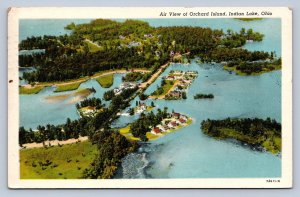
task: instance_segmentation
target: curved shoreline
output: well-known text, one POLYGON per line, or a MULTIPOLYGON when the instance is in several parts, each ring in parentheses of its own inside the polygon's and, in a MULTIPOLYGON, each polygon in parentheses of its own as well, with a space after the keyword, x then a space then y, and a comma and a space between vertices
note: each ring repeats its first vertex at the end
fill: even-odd
POLYGON ((38 148, 42 148, 46 146, 56 146, 60 145, 71 144, 86 141, 88 140, 88 137, 86 136, 82 137, 77 138, 79 139, 72 138, 67 140, 58 141, 60 140, 49 140, 39 143, 35 143, 37 142, 24 144, 19 148, 22 149, 27 149, 38 148))

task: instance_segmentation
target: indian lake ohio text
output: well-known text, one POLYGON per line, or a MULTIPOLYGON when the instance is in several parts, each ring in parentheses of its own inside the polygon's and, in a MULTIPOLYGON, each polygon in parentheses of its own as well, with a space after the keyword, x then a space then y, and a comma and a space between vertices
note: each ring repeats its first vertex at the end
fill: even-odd
POLYGON ((272 14, 272 12, 268 11, 263 11, 259 13, 260 12, 249 11, 251 12, 160 12, 159 16, 169 16, 173 17, 190 16, 205 17, 205 16, 209 17, 210 16, 216 17, 223 16, 239 16, 237 17, 244 16, 271 16, 272 14))

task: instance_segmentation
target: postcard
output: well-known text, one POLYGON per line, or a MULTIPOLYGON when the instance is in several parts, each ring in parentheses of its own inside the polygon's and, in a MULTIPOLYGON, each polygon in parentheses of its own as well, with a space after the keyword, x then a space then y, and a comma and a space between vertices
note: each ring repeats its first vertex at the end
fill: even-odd
POLYGON ((34 8, 9 8, 8 14, 8 188, 288 188, 292 186, 292 10, 284 7, 122 7, 34 8))

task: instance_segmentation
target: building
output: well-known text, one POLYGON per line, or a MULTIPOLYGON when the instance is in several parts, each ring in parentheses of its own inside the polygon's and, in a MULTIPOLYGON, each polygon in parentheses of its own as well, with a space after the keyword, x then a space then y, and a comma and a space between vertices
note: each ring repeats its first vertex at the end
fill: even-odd
POLYGON ((174 97, 176 98, 181 97, 181 92, 177 91, 171 91, 169 94, 169 96, 174 97))
POLYGON ((172 118, 173 117, 177 119, 179 119, 181 114, 176 112, 175 112, 172 114, 172 118))
POLYGON ((182 118, 181 119, 180 117, 179 122, 182 124, 186 123, 186 120, 182 118))
POLYGON ((154 127, 152 131, 150 132, 155 135, 156 135, 160 133, 161 133, 161 131, 158 127, 154 127))

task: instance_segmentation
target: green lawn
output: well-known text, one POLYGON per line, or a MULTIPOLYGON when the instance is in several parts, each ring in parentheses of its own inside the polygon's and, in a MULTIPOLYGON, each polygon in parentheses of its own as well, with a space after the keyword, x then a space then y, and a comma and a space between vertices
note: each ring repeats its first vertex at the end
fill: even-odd
POLYGON ((74 144, 64 145, 62 147, 56 146, 48 148, 39 148, 20 150, 20 178, 23 179, 77 179, 81 177, 84 169, 89 168, 97 152, 97 146, 90 143, 91 142, 86 141, 74 144))
POLYGON ((166 80, 165 86, 164 84, 162 87, 163 91, 160 92, 159 89, 158 89, 151 94, 153 96, 158 96, 156 97, 162 96, 167 94, 169 90, 173 87, 176 82, 177 81, 172 81, 166 80))
POLYGON ((59 92, 70 91, 78 89, 80 85, 83 81, 79 82, 75 82, 70 84, 62 85, 57 85, 57 87, 54 92, 59 92))
POLYGON ((100 87, 107 88, 108 88, 112 86, 113 85, 114 75, 112 74, 108 74, 110 75, 107 75, 96 78, 97 82, 102 86, 100 87))
POLYGON ((37 94, 43 89, 44 89, 45 86, 38 86, 30 88, 26 88, 22 86, 19 88, 19 93, 22 94, 37 94))
POLYGON ((130 125, 125 126, 127 127, 122 128, 118 131, 120 131, 120 134, 126 134, 130 133, 130 125))
POLYGON ((88 41, 85 41, 85 43, 86 43, 88 47, 90 52, 93 52, 91 53, 97 52, 101 50, 101 47, 97 46, 97 44, 92 43, 88 41))

